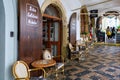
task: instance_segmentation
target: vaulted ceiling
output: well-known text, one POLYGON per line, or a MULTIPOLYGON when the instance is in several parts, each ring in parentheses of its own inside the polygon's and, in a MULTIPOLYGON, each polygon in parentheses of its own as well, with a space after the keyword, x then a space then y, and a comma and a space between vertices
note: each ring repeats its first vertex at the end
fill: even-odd
POLYGON ((69 9, 71 11, 76 11, 81 9, 81 6, 86 5, 88 10, 89 12, 89 10, 98 9, 98 12, 101 13, 108 11, 114 11, 112 10, 119 12, 120 10, 120 0, 61 0, 64 5, 66 5, 67 9, 69 9))

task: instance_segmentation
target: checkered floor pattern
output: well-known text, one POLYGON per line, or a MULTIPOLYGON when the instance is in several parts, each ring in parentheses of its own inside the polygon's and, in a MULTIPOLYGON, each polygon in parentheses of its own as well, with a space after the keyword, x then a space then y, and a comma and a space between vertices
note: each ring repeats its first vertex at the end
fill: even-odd
POLYGON ((91 50, 89 55, 86 59, 85 61, 79 61, 75 60, 65 65, 65 76, 64 80, 120 80, 120 47, 110 46, 103 46, 97 45, 99 46, 95 46, 93 50, 91 50))
POLYGON ((83 61, 81 61, 75 60, 71 61, 65 65, 65 69, 64 78, 63 77, 59 77, 60 80, 120 80, 120 47, 116 46, 108 46, 102 45, 98 45, 94 47, 95 48, 91 50, 88 57, 83 61))

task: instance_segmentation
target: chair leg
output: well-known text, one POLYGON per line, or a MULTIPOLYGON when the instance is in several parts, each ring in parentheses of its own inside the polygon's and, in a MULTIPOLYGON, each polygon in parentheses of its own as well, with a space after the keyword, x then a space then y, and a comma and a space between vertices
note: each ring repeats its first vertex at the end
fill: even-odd
POLYGON ((56 79, 54 80, 59 80, 58 75, 58 70, 56 70, 55 73, 55 77, 56 79))
POLYGON ((65 77, 64 74, 64 67, 60 68, 63 70, 60 70, 62 71, 56 70, 55 75, 56 79, 54 80, 60 80, 58 75, 59 75, 60 72, 63 76, 63 79, 65 77))
POLYGON ((63 65, 62 74, 63 72, 63 76, 65 79, 64 71, 64 67, 63 65))

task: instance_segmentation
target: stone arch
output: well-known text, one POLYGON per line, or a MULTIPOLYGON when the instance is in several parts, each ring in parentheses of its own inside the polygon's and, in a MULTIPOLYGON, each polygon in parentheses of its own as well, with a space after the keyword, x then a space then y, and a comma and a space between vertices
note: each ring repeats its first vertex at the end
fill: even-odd
POLYGON ((65 53, 67 44, 68 42, 67 38, 68 36, 67 30, 68 31, 67 25, 68 27, 67 21, 66 12, 63 5, 62 4, 59 0, 45 0, 42 5, 41 8, 41 13, 44 14, 45 9, 51 4, 55 6, 60 12, 62 20, 62 24, 63 28, 62 34, 64 34, 64 36, 62 36, 62 43, 61 50, 62 48, 62 55, 66 56, 66 54, 63 54, 64 53, 65 53))
POLYGON ((51 4, 55 6, 56 6, 56 9, 57 7, 60 11, 62 15, 62 18, 61 16, 62 20, 64 26, 67 25, 66 10, 65 12, 64 6, 62 6, 62 3, 58 0, 45 0, 41 7, 41 13, 43 14, 47 6, 51 4))
POLYGON ((88 29, 89 23, 89 19, 87 7, 84 5, 81 7, 80 13, 81 23, 81 33, 89 33, 88 29))

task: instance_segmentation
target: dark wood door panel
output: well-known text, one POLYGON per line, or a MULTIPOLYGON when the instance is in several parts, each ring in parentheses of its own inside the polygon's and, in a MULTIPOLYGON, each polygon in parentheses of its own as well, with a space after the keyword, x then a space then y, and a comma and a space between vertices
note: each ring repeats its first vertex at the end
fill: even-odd
POLYGON ((18 37, 19 49, 18 56, 19 60, 22 60, 26 62, 30 67, 31 62, 35 61, 33 60, 41 59, 42 51, 42 18, 39 5, 38 4, 37 0, 19 0, 18 5, 19 3, 18 9, 19 7, 18 11, 19 10, 18 14, 20 15, 18 15, 19 21, 18 23, 19 27, 18 31, 19 37, 18 35, 19 39, 18 37), (31 14, 35 16, 30 16, 31 14))
POLYGON ((70 19, 69 28, 69 39, 70 43, 75 44, 76 38, 76 13, 73 13, 70 19))
MULTIPOLYGON (((61 28, 62 24, 62 21, 54 21, 51 19, 52 20, 48 20, 48 21, 43 23, 43 26, 44 28, 47 27, 47 32, 46 30, 45 36, 47 33, 47 40, 44 40, 44 44, 42 44, 46 46, 46 48, 50 48, 52 50, 53 49, 52 46, 56 46, 57 47, 57 51, 56 49, 57 53, 55 54, 60 55, 61 55, 61 43, 60 45, 62 38, 62 34, 61 36, 62 30, 62 26, 61 28), (54 23, 57 22, 58 24, 58 33, 57 37, 58 35, 58 40, 53 40, 49 39, 51 38, 51 27, 53 26, 50 26, 54 23), (46 24, 47 24, 47 25, 46 26, 46 24)), ((57 27, 56 25, 55 27, 57 27)), ((54 32, 54 34, 55 34, 55 33, 54 32)))

